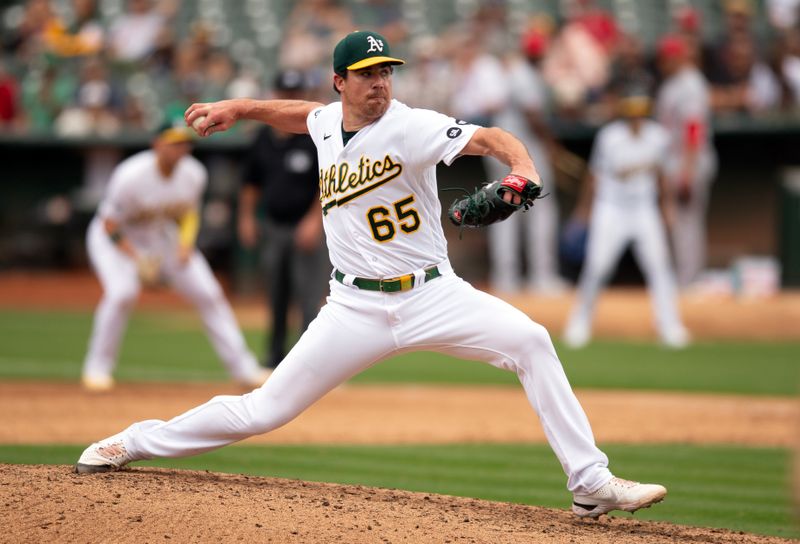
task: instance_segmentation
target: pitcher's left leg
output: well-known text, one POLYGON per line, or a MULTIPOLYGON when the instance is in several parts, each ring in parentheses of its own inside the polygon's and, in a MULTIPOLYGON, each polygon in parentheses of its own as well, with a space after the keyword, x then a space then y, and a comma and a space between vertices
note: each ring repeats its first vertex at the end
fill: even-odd
POLYGON ((528 400, 539 416, 544 431, 568 478, 567 486, 572 491, 595 491, 611 479, 606 455, 596 447, 589 422, 569 384, 548 333, 543 327, 506 302, 476 289, 456 276, 446 276, 426 284, 408 305, 407 311, 401 309, 401 326, 396 331, 401 344, 450 354, 459 357, 487 362, 497 367, 516 372, 524 388, 528 400))

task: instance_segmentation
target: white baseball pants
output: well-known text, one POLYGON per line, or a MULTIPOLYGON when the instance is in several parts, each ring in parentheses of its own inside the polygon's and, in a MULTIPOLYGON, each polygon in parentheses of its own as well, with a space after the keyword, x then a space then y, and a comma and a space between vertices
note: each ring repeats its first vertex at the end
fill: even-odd
MULTIPOLYGON (((96 310, 89 346, 83 369, 84 376, 97 377, 109 377, 115 368, 121 338, 141 288, 135 263, 112 243, 99 219, 94 219, 90 225, 87 235, 87 246, 90 259, 104 290, 103 296, 96 310)), ((259 373, 258 362, 248 348, 231 309, 220 286, 205 259, 199 251, 195 251, 187 264, 182 267, 177 261, 175 247, 162 251, 162 272, 167 282, 199 310, 203 324, 215 350, 233 379, 245 382, 259 373)))
POLYGON ((675 282, 664 225, 658 207, 654 204, 648 204, 627 206, 614 203, 596 202, 592 210, 587 245, 587 257, 579 283, 577 303, 568 321, 566 337, 588 337, 597 297, 602 286, 606 283, 629 243, 633 244, 632 248, 646 281, 651 298, 657 328, 662 339, 666 341, 684 334, 684 328, 678 312, 675 282))
POLYGON ((168 421, 150 420, 134 424, 123 433, 123 441, 133 460, 161 457, 182 457, 209 451, 257 434, 266 433, 287 423, 336 386, 385 358, 404 352, 422 350, 440 352, 462 358, 480 360, 517 373, 532 406, 538 414, 547 437, 568 477, 568 489, 578 492, 592 492, 611 479, 607 457, 596 447, 589 423, 568 382, 547 331, 514 307, 497 298, 475 289, 452 273, 447 262, 440 266, 445 275, 406 292, 386 293, 363 291, 331 281, 331 293, 320 313, 284 360, 261 388, 242 396, 216 396, 206 403, 168 421))
MULTIPOLYGON (((717 168, 716 157, 712 152, 702 154, 699 159, 692 186, 692 193, 688 203, 677 202, 675 222, 672 228, 672 245, 675 261, 677 280, 681 288, 689 287, 706 267, 707 255, 707 213, 711 190, 717 168)), ((682 164, 674 160, 668 165, 666 178, 676 192, 678 177, 682 164)))

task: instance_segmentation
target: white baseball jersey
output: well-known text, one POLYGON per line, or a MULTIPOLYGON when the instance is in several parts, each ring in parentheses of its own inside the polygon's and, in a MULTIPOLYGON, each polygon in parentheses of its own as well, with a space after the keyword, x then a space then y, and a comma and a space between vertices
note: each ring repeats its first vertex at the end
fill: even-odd
POLYGON ((309 132, 317 147, 320 171, 320 195, 330 260, 335 268, 346 274, 370 278, 395 277, 447 261, 447 247, 441 224, 441 205, 437 196, 436 163, 443 161, 450 166, 479 127, 430 110, 413 109, 393 99, 387 112, 376 122, 363 128, 344 146, 342 136, 342 105, 338 102, 316 109, 306 118, 309 132))
POLYGON ((655 117, 669 132, 671 139, 669 155, 674 163, 679 164, 686 148, 686 126, 689 121, 696 120, 702 124, 704 131, 701 142, 700 152, 701 156, 711 154, 711 116, 710 93, 707 82, 698 69, 694 68, 685 68, 665 81, 658 94, 655 109, 655 117))
POLYGON ((112 175, 106 195, 99 207, 98 214, 103 219, 109 218, 119 223, 121 230, 137 249, 153 252, 167 250, 174 251, 177 243, 177 220, 190 210, 198 208, 207 183, 207 171, 198 160, 188 155, 180 159, 169 178, 165 178, 158 168, 155 152, 146 150, 127 159, 118 166, 112 175))
POLYGON ((473 60, 469 66, 461 70, 454 70, 454 81, 451 103, 451 112, 461 118, 469 120, 483 119, 487 121, 491 120, 491 114, 500 109, 508 99, 508 87, 505 80, 506 76, 500 61, 492 55, 482 54, 473 60))
POLYGON ((540 73, 526 61, 522 59, 514 59, 507 68, 505 81, 508 85, 508 99, 505 107, 495 116, 494 120, 497 126, 503 128, 518 137, 525 145, 531 155, 535 159, 537 169, 543 180, 549 181, 553 179, 552 170, 546 150, 540 139, 531 129, 524 112, 529 111, 541 112, 544 116, 548 109, 547 87, 540 73))
POLYGON ((624 206, 636 205, 640 203, 656 203, 658 195, 657 173, 663 167, 669 144, 669 135, 663 127, 651 120, 643 120, 639 134, 634 134, 626 121, 619 120, 611 123, 600 130, 596 137, 590 160, 590 167, 596 179, 595 196, 597 202, 616 204, 624 206))

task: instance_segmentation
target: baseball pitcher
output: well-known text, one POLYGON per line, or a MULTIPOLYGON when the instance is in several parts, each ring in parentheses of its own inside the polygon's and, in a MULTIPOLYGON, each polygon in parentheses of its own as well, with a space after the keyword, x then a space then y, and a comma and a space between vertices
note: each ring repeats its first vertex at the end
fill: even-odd
POLYGON ((113 471, 136 460, 196 455, 283 426, 340 383, 380 361, 400 353, 417 350, 435 351, 485 362, 516 373, 567 476, 567 487, 573 494, 573 511, 580 516, 596 517, 615 509, 633 511, 662 500, 666 493, 665 487, 616 479, 608 469, 608 459, 595 445, 589 422, 570 387, 547 331, 514 307, 469 285, 457 276, 449 264, 436 183, 436 164, 451 164, 460 154, 491 155, 508 166, 510 174, 451 206, 449 219, 460 226, 480 226, 497 221, 530 206, 541 190, 538 173, 525 147, 503 129, 478 127, 429 110, 411 108, 392 99, 392 68, 405 62, 392 56, 387 40, 376 32, 351 32, 337 44, 333 56, 333 84, 342 100, 326 105, 313 102, 245 99, 190 106, 185 119, 202 137, 228 129, 241 119, 257 120, 287 131, 310 134, 318 149, 321 208, 333 272, 326 306, 264 385, 245 396, 220 396, 170 421, 151 420, 138 423, 87 448, 76 463, 77 472, 113 471))

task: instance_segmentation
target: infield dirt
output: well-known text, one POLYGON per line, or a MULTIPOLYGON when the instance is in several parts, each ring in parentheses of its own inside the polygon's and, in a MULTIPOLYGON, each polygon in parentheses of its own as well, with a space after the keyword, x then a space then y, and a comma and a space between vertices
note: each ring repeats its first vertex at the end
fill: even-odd
MULTIPOLYGON (((249 443, 317 444, 502 443, 542 442, 546 439, 521 387, 490 387, 353 385, 336 388, 289 424, 266 435, 251 437, 249 443)), ((655 392, 578 390, 577 395, 589 417, 597 440, 601 443, 665 443, 732 444, 780 447, 791 447, 797 443, 800 426, 800 404, 797 399, 743 396, 655 392)), ((147 419, 169 419, 217 395, 242 392, 227 384, 123 383, 107 394, 87 394, 76 383, 0 382, 0 409, 4 422, 0 429, 0 444, 86 444, 117 432, 136 421, 147 419)))
POLYGON ((75 475, 68 466, 0 465, 0 504, 4 504, 3 542, 252 542, 318 544, 339 542, 349 544, 434 543, 495 544, 540 543, 610 544, 703 543, 775 544, 792 541, 723 530, 696 528, 624 518, 604 518, 599 521, 579 520, 567 511, 446 496, 392 490, 206 472, 137 468, 111 474, 75 475))

